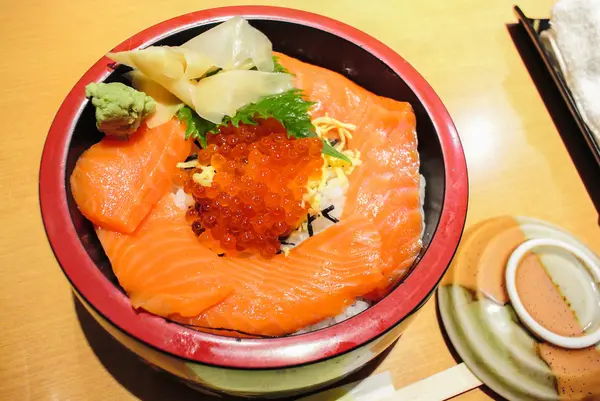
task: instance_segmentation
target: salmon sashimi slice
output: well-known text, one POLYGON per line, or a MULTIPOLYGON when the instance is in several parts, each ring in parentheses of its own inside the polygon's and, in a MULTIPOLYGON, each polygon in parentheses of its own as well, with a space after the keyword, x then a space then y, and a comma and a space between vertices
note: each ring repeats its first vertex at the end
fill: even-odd
POLYGON ((241 257, 221 257, 201 244, 186 222, 185 211, 175 206, 173 194, 166 194, 133 234, 123 234, 101 228, 97 229, 98 236, 120 283, 130 296, 133 306, 189 324, 215 329, 235 330, 255 335, 276 336, 290 333, 340 313, 358 297, 377 289, 383 279, 380 256, 382 241, 377 229, 370 220, 359 214, 349 216, 339 223, 308 239, 292 250, 287 257, 281 254, 268 261, 259 256, 241 257))
POLYGON ((335 72, 303 62, 285 55, 278 53, 279 62, 296 76, 296 86, 303 90, 307 98, 316 103, 312 110, 313 118, 327 115, 338 120, 357 125, 348 147, 360 150, 363 164, 351 174, 343 216, 360 213, 372 219, 382 239, 382 250, 383 270, 387 280, 383 285, 381 294, 385 293, 411 266, 422 248, 423 217, 420 194, 421 183, 419 155, 417 149, 416 120, 411 104, 375 95, 335 72))
POLYGON ((145 124, 127 141, 106 136, 99 142, 84 152, 78 160, 70 178, 71 190, 75 201, 83 215, 97 226, 124 233, 132 233, 148 213, 152 207, 170 188, 177 163, 184 160, 191 151, 191 141, 184 140, 185 126, 175 119, 150 130, 145 124))
POLYGON ((98 227, 96 229, 98 237, 111 263, 113 270, 121 285, 129 295, 134 307, 142 308, 162 316, 168 316, 176 313, 185 316, 195 316, 224 299, 232 293, 233 289, 228 282, 223 281, 223 275, 219 267, 222 258, 208 248, 201 245, 185 219, 185 211, 175 206, 173 194, 167 193, 159 201, 134 233, 125 234, 98 227))

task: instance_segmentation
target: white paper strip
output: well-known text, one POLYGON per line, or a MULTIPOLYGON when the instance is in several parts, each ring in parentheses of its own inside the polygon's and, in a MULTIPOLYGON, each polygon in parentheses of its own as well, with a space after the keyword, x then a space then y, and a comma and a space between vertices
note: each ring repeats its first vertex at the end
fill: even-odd
POLYGON ((302 398, 296 401, 376 401, 390 396, 394 394, 395 388, 393 384, 392 377, 389 371, 386 371, 369 377, 361 381, 355 382, 319 393, 306 397, 302 398))
POLYGON ((481 385, 482 384, 467 367, 463 362, 456 366, 409 385, 398 390, 394 394, 376 401, 443 401, 468 391, 481 385))

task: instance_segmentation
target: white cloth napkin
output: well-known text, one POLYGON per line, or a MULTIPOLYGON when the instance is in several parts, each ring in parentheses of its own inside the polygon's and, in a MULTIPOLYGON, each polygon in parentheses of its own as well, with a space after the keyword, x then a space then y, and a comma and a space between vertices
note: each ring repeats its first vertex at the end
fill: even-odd
POLYGON ((600 0, 561 0, 552 8, 551 21, 551 30, 546 31, 546 37, 550 42, 567 84, 571 92, 582 117, 600 144, 600 0))

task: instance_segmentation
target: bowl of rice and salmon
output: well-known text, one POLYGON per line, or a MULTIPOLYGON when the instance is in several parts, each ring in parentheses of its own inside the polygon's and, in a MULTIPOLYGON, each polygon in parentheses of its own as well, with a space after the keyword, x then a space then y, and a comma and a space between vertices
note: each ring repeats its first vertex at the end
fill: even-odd
POLYGON ((420 307, 429 299, 450 263, 461 236, 466 214, 468 190, 466 164, 458 135, 446 108, 426 81, 394 51, 359 30, 315 14, 285 8, 244 6, 199 11, 160 23, 123 42, 92 66, 67 96, 50 129, 40 165, 40 195, 43 220, 51 246, 78 299, 110 334, 148 363, 207 393, 273 398, 301 394, 331 384, 363 366, 396 341, 420 307))

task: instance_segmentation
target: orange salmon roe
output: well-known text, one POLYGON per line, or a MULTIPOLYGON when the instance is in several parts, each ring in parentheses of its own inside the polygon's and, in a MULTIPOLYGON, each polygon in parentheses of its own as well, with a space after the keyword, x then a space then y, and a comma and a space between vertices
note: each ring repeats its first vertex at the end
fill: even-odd
POLYGON ((289 235, 307 215, 309 206, 303 199, 308 181, 319 176, 322 164, 322 141, 318 138, 295 139, 287 137, 285 129, 276 119, 266 119, 255 126, 242 124, 238 127, 230 126, 221 129, 218 135, 208 135, 208 147, 199 151, 198 162, 203 165, 210 165, 217 171, 210 187, 201 186, 192 179, 193 174, 202 170, 193 170, 184 184, 184 191, 193 196, 196 203, 194 208, 188 210, 188 217, 193 221, 192 229, 198 235, 208 232, 224 251, 230 253, 247 251, 260 254, 263 258, 271 258, 280 250, 280 238, 289 235))

